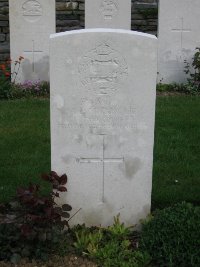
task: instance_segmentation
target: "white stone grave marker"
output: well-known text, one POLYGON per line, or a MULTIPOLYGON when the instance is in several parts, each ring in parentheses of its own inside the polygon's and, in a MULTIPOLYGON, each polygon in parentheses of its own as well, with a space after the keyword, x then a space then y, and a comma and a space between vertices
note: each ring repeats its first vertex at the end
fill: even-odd
POLYGON ((85 0, 85 28, 106 28, 125 29, 130 30, 131 28, 131 0, 94 0, 85 0))
POLYGON ((128 225, 133 225, 150 212, 151 194, 154 129, 155 96, 157 65, 157 38, 151 35, 123 30, 101 29, 87 29, 51 35, 50 45, 51 103, 51 146, 52 168, 60 174, 65 173, 69 176, 67 193, 62 202, 72 204, 74 213, 81 209, 71 221, 72 224, 83 223, 90 225, 112 225, 113 217, 120 213, 123 221, 128 225))
POLYGON ((49 38, 50 34, 55 33, 55 0, 10 0, 9 2, 10 28, 10 39, 11 59, 13 60, 12 69, 13 72, 14 68, 14 61, 18 59, 20 55, 24 57, 24 59, 22 62, 16 82, 21 83, 27 80, 44 80, 49 81, 49 38))
POLYGON ((200 0, 160 0, 159 5, 159 35, 158 62, 158 82, 166 83, 170 83, 174 82, 181 83, 186 81, 187 76, 184 72, 184 66, 185 68, 184 60, 190 63, 195 52, 196 47, 200 46, 200 21, 199 17, 200 11, 200 0))

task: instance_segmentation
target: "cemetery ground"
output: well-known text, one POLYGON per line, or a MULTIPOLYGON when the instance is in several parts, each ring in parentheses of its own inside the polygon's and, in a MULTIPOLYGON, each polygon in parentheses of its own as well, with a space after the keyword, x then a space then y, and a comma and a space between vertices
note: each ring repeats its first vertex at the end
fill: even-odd
MULTIPOLYGON (((155 138, 154 153, 153 190, 152 199, 153 209, 164 207, 183 200, 200 204, 200 197, 199 193, 200 187, 199 175, 200 171, 200 166, 199 162, 200 154, 200 145, 199 140, 200 134, 199 130, 200 126, 200 97, 188 96, 162 97, 157 97, 155 138)), ((17 186, 24 185, 32 181, 40 183, 39 174, 50 171, 50 134, 49 99, 38 99, 1 101, 0 110, 0 137, 1 187, 0 201, 8 201, 15 193, 17 186)), ((46 184, 42 182, 42 191, 47 193, 46 184)))
MULTIPOLYGON (((152 242, 151 246, 152 257, 157 258, 158 262, 152 262, 146 254, 129 254, 128 246, 137 247, 139 238, 135 232, 130 233, 117 219, 114 225, 103 233, 106 237, 102 237, 102 233, 95 229, 76 228, 73 232, 73 245, 75 245, 76 257, 71 254, 69 239, 62 241, 62 253, 68 250, 69 256, 60 257, 54 256, 46 266, 97 266, 83 258, 76 255, 86 255, 94 259, 91 255, 96 251, 101 252, 96 259, 100 266, 171 266, 199 266, 200 257, 198 252, 199 240, 196 236, 200 221, 199 215, 200 195, 200 182, 199 178, 200 168, 199 160, 200 156, 200 145, 199 141, 200 133, 200 96, 157 96, 153 178, 152 205, 152 211, 158 208, 165 208, 184 201, 197 205, 197 210, 193 211, 194 207, 187 204, 181 204, 177 207, 165 209, 160 215, 158 211, 156 223, 152 225, 147 223, 146 230, 144 224, 144 244, 146 239, 155 241, 152 237, 157 235, 157 240, 170 247, 165 247, 168 256, 160 258, 157 252, 159 244, 152 242), (175 235, 179 236, 177 243, 187 240, 187 253, 182 255, 177 245, 175 235), (98 249, 98 241, 105 242, 104 238, 109 246, 98 249), (187 260, 193 252, 198 262, 187 260), (105 258, 110 253, 111 258, 106 263, 105 258), (171 224, 175 225, 175 230, 170 231, 171 224), (189 223, 186 227, 185 221, 187 217, 189 223), (175 254, 169 255, 172 249, 175 254), (124 258, 127 265, 123 265, 124 258), (129 264, 127 258, 131 259, 129 264), (116 249, 116 244, 120 245, 116 249), (101 265, 103 260, 105 265, 101 265)), ((31 182, 40 184, 42 192, 45 196, 50 192, 50 188, 45 181, 41 181, 40 174, 50 172, 50 136, 49 99, 42 98, 6 101, 2 99, 0 107, 0 166, 1 170, 0 203, 7 202, 15 195, 17 187, 26 186, 31 182)), ((34 260, 32 264, 22 261, 20 266, 45 266, 45 263, 36 263, 34 260)), ((9 263, 1 263, 1 266, 9 266, 9 263)), ((72 207, 71 215, 73 215, 73 203, 69 203, 72 207)), ((15 256, 19 253, 15 253, 13 260, 15 262, 15 256)))

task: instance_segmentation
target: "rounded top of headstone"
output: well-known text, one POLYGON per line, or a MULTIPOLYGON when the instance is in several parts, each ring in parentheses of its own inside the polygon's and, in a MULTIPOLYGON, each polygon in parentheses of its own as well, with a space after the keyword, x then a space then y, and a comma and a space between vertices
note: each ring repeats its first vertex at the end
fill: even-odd
POLYGON ((158 38, 154 35, 141 32, 135 31, 125 30, 121 29, 117 29, 101 28, 93 28, 91 29, 75 30, 69 31, 53 34, 50 35, 50 37, 51 39, 64 36, 79 34, 96 33, 110 33, 123 34, 139 36, 149 38, 156 39, 158 38))

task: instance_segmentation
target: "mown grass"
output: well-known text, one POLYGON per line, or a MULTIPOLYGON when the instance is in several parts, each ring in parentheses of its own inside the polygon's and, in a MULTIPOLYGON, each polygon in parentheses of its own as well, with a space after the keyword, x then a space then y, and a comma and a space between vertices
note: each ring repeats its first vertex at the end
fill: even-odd
POLYGON ((192 202, 196 204, 200 204, 200 97, 180 96, 175 97, 159 97, 157 100, 155 137, 154 160, 153 183, 152 201, 153 207, 163 207, 183 200, 192 202))
MULTIPOLYGON (((27 184, 31 181, 40 182, 40 174, 46 172, 50 172, 50 129, 49 106, 49 100, 43 99, 33 99, 30 100, 0 101, 0 201, 6 201, 15 194, 16 189, 18 186, 27 184)), ((47 184, 43 183, 41 184, 44 193, 47 189, 47 184)))
MULTIPOLYGON (((175 97, 158 97, 157 102, 154 159, 153 182, 152 202, 153 208, 158 207, 163 207, 184 200, 200 204, 200 97, 179 96, 175 97)), ((50 136, 49 99, 30 99, 28 100, 0 101, 0 201, 7 201, 13 196, 17 187, 21 185, 28 184, 30 181, 41 182, 39 178, 40 173, 46 172, 50 171, 50 136)), ((44 192, 48 191, 46 184, 42 183, 41 185, 44 192)))

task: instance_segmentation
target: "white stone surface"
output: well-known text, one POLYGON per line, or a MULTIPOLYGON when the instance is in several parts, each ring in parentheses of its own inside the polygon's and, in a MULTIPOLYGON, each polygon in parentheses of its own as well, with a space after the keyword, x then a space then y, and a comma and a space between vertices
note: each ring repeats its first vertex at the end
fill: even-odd
POLYGON ((125 29, 130 30, 131 28, 131 0, 85 0, 85 28, 106 28, 125 29))
POLYGON ((187 78, 186 74, 184 72, 184 66, 185 68, 184 60, 190 62, 195 52, 195 48, 200 45, 200 0, 159 0, 159 31, 158 38, 159 42, 158 57, 158 81, 162 81, 162 83, 166 83, 179 82, 177 83, 185 82, 187 78))
POLYGON ((63 203, 67 202, 72 205, 74 213, 81 209, 75 217, 71 220, 71 224, 82 223, 89 225, 107 225, 112 224, 114 216, 120 213, 123 221, 128 225, 132 225, 148 214, 150 210, 151 196, 154 128, 155 99, 157 64, 157 38, 151 35, 123 30, 101 29, 92 29, 74 31, 52 35, 50 42, 51 109, 51 147, 52 169, 60 174, 66 173, 69 177, 67 194, 63 196, 63 203))
POLYGON ((18 83, 22 83, 26 80, 49 80, 49 38, 50 34, 55 33, 55 0, 9 0, 10 32, 10 39, 11 59, 13 60, 12 69, 13 72, 14 68, 14 61, 18 59, 20 55, 24 57, 19 73, 17 81, 18 83))

